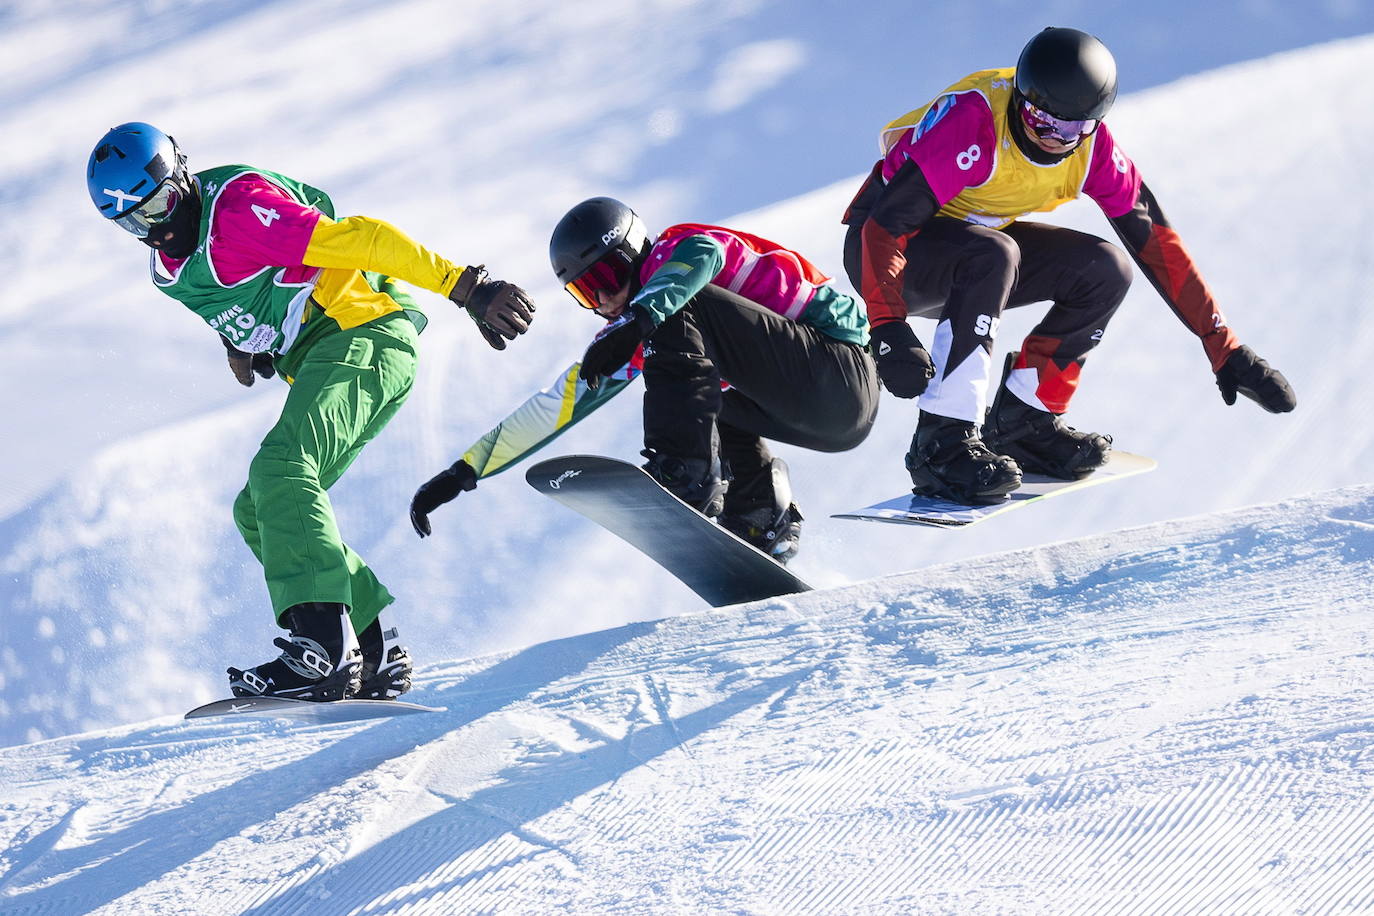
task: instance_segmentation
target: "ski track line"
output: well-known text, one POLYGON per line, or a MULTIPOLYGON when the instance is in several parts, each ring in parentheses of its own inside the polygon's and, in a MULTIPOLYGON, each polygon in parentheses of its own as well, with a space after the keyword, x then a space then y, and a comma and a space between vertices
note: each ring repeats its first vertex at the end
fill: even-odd
POLYGON ((761 829, 752 842, 738 844, 715 863, 712 872, 717 873, 745 870, 756 864, 766 864, 789 850, 798 840, 797 832, 809 830, 804 819, 801 829, 793 821, 798 818, 826 816, 817 808, 842 811, 860 810, 863 802, 879 803, 897 795, 896 788, 909 780, 910 768, 901 764, 919 761, 920 751, 903 741, 886 739, 871 745, 857 745, 838 757, 827 759, 819 766, 798 767, 775 779, 765 792, 768 801, 758 813, 757 823, 761 829))
MULTIPOLYGON (((1125 812, 1095 838, 1079 817, 1065 825, 1059 809, 1054 819, 1083 838, 1075 854, 1043 860, 1045 836, 1037 836, 1035 811, 1051 809, 1041 798, 940 818, 932 830, 892 843, 892 832, 852 827, 856 816, 816 820, 810 825, 777 828, 754 841, 752 857, 737 853, 720 864, 724 872, 750 864, 749 872, 763 871, 804 850, 877 849, 895 844, 906 854, 887 860, 882 878, 863 883, 868 893, 850 895, 851 879, 823 890, 809 889, 800 872, 792 874, 793 886, 779 897, 779 912, 853 912, 846 908, 875 904, 902 890, 920 889, 925 877, 957 873, 979 884, 1018 886, 1029 878, 1020 868, 1036 862, 1030 886, 1061 886, 1067 875, 1089 876, 1069 891, 1077 901, 1117 901, 1122 913, 1226 912, 1247 898, 1272 893, 1271 879, 1254 871, 1254 862, 1269 858, 1284 815, 1273 799, 1294 789, 1294 774, 1273 765, 1239 765, 1221 778, 1205 780, 1183 792, 1125 812), (1010 846, 998 841, 1018 833, 1022 841, 1010 846), (1206 848, 1217 852, 1210 859, 1197 855, 1206 848), (1115 861, 1126 867, 1104 872, 1115 861)), ((1310 831, 1328 838, 1324 846, 1363 842, 1343 827, 1332 831, 1314 823, 1310 831)), ((1353 891, 1341 884, 1330 888, 1332 897, 1350 901, 1369 887, 1369 879, 1361 878, 1353 891)), ((1357 811, 1350 814, 1367 835, 1371 821, 1357 811)), ((1076 912, 1102 912, 1090 902, 1076 912)))
MULTIPOLYGON (((1065 862, 1065 871, 1089 876, 1088 886, 1080 888, 1080 900, 1107 899, 1129 901, 1120 913, 1213 912, 1225 900, 1236 896, 1238 884, 1260 892, 1252 861, 1263 854, 1265 838, 1272 835, 1284 812, 1271 810, 1267 804, 1292 781, 1282 774, 1276 783, 1262 766, 1202 783, 1176 799, 1166 799, 1141 811, 1119 827, 1121 841, 1095 850, 1094 863, 1121 861, 1125 866, 1104 886, 1093 887, 1094 879, 1104 873, 1085 860, 1065 862), (1199 854, 1210 849, 1211 857, 1199 854)), ((1094 912, 1090 906, 1081 912, 1094 912)))
MULTIPOLYGON (((315 879, 330 867, 317 861, 305 867, 298 867, 287 874, 276 879, 265 888, 256 891, 243 908, 225 912, 245 912, 265 907, 271 912, 284 916, 291 913, 311 913, 311 907, 318 907, 320 902, 317 898, 308 901, 292 902, 292 896, 297 898, 308 895, 292 892, 315 879)), ((120 902, 115 901, 112 906, 120 902)))
MULTIPOLYGON (((391 889, 346 912, 351 916, 382 914, 401 916, 407 914, 481 912, 494 911, 481 903, 498 884, 503 890, 517 890, 522 882, 511 879, 524 873, 520 866, 538 856, 538 851, 507 832, 479 847, 438 865, 423 876, 401 883, 386 878, 391 869, 359 876, 357 883, 360 897, 368 897, 378 886, 391 889)), ((431 831, 439 843, 446 839, 447 831, 431 831)), ((538 899, 538 893, 511 898, 526 900, 538 899)), ((387 865, 403 865, 388 860, 387 865)), ((495 899, 505 895, 497 893, 495 899)))
POLYGON ((1266 842, 1277 832, 1286 809, 1272 803, 1292 782, 1291 774, 1281 773, 1277 782, 1266 771, 1273 768, 1241 765, 1223 778, 1207 780, 1179 796, 1140 809, 1144 817, 1123 829, 1122 841, 1109 850, 1110 858, 1131 863, 1102 889, 1111 898, 1131 893, 1133 902, 1122 913, 1207 912, 1237 892, 1225 892, 1228 885, 1241 883, 1262 891, 1269 880, 1255 874, 1253 861, 1270 854, 1266 842))
POLYGON ((798 814, 809 813, 824 800, 836 805, 856 804, 859 800, 880 793, 882 787, 870 788, 870 771, 885 768, 892 754, 909 755, 910 749, 902 742, 894 739, 881 741, 874 745, 857 744, 840 756, 827 759, 820 765, 794 769, 776 790, 771 790, 772 800, 760 813, 762 819, 770 819, 785 813, 798 814))
POLYGON ((1253 863, 1263 856, 1273 837, 1279 836, 1291 825, 1286 810, 1273 803, 1295 789, 1298 779, 1297 774, 1286 770, 1278 773, 1265 797, 1257 803, 1251 800, 1250 816, 1247 822, 1238 822, 1233 832, 1239 834, 1236 845, 1238 851, 1232 857, 1231 878, 1219 875, 1212 896, 1216 903, 1227 902, 1233 905, 1244 896, 1251 896, 1273 883, 1272 878, 1259 871, 1264 865, 1257 866, 1253 863), (1238 861, 1243 854, 1245 862, 1238 861))
MULTIPOLYGON (((1327 841, 1314 852, 1321 854, 1321 858, 1312 864, 1320 866, 1323 873, 1328 875, 1341 872, 1339 866, 1346 857, 1339 851, 1347 849, 1357 850, 1359 855, 1374 862, 1374 817, 1368 811, 1354 807, 1333 831, 1323 831, 1327 841)), ((1345 898, 1344 906, 1353 908, 1356 897, 1363 893, 1366 902, 1374 898, 1374 867, 1363 870, 1352 868, 1346 869, 1347 879, 1334 879, 1321 897, 1309 898, 1312 912, 1336 909, 1338 899, 1345 898)))
POLYGON ((669 709, 669 703, 666 684, 650 676, 646 675, 642 680, 643 684, 659 718, 660 724, 667 728, 673 739, 673 746, 681 751, 695 762, 695 756, 684 740, 669 709))
MULTIPOLYGON (((800 913, 840 913, 855 912, 858 907, 890 900, 892 885, 903 886, 912 879, 911 860, 909 856, 894 861, 886 859, 880 871, 868 863, 855 866, 846 880, 836 882, 829 873, 816 874, 829 863, 816 861, 820 857, 810 857, 810 865, 793 881, 789 875, 777 899, 776 912, 783 914, 800 913)), ((833 850, 860 849, 869 851, 893 848, 890 837, 877 831, 865 829, 861 821, 857 826, 846 824, 833 825, 832 834, 824 848, 833 850)))
POLYGON ((1195 837, 1196 811, 1210 810, 1209 799, 1230 780, 1230 776, 1217 780, 1205 780, 1183 792, 1167 797, 1148 810, 1145 818, 1121 851, 1121 858, 1131 863, 1128 870, 1135 892, 1131 905, 1122 911, 1125 916, 1163 912, 1182 912, 1177 896, 1188 891, 1188 887, 1179 887, 1186 881, 1196 886, 1195 861, 1190 853, 1195 837))
MULTIPOLYGON (((1174 880, 1169 889, 1176 911, 1205 911, 1224 900, 1227 883, 1247 879, 1242 872, 1254 872, 1240 860, 1251 860, 1256 853, 1247 840, 1257 832, 1251 828, 1255 821, 1268 821, 1265 805, 1272 797, 1272 790, 1263 798, 1250 799, 1241 809, 1243 814, 1232 814, 1231 805, 1252 780, 1261 779, 1261 767, 1256 767, 1251 774, 1242 773, 1238 780, 1223 780, 1210 791, 1198 794, 1181 838, 1170 843, 1163 860, 1174 880), (1199 856, 1202 849, 1215 850, 1211 856, 1199 856)), ((1261 785, 1260 790, 1273 787, 1261 785)))
POLYGON ((770 901, 771 905, 766 911, 776 913, 817 913, 840 912, 843 904, 852 902, 846 892, 855 882, 863 877, 861 873, 847 875, 844 881, 836 882, 831 874, 823 875, 818 887, 814 875, 821 862, 831 864, 831 851, 851 849, 873 850, 877 847, 858 819, 851 817, 829 822, 821 818, 809 822, 795 835, 811 844, 812 854, 771 867, 774 856, 753 863, 756 867, 739 876, 737 887, 744 886, 756 889, 756 896, 770 901), (794 864, 801 866, 796 869, 786 867, 794 864))
POLYGON ((421 914, 429 911, 476 912, 475 906, 485 897, 494 896, 498 899, 514 887, 511 882, 511 872, 521 872, 519 866, 528 862, 536 853, 510 834, 505 834, 472 853, 460 857, 431 872, 416 888, 416 899, 398 910, 396 914, 421 914))

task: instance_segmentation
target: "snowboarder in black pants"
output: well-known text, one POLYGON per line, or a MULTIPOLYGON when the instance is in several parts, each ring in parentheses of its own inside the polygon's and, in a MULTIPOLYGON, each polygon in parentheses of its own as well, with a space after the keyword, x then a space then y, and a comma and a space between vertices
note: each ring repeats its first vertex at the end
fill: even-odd
POLYGON ((1227 405, 1241 393, 1271 412, 1290 412, 1297 402, 1284 376, 1240 343, 1137 169, 1102 122, 1117 96, 1116 62, 1100 40, 1074 29, 1048 28, 1027 43, 1015 67, 980 71, 951 86, 935 100, 889 123, 880 136, 883 155, 847 210, 846 271, 868 305, 879 375, 888 389, 901 398, 920 397, 921 415, 906 462, 917 492, 972 503, 1001 501, 1020 484, 1022 470, 1069 480, 1087 475, 1109 459, 1111 436, 1071 429, 1061 419, 1078 384, 1081 368, 1130 286, 1132 259, 1184 324, 1199 337, 1227 405), (1003 309, 1048 300, 1053 307, 1007 362, 990 411, 987 407, 992 345, 1003 309), (1083 194, 1100 205, 1130 255, 1092 235, 1020 219, 1034 212, 1050 210, 1083 194), (938 319, 929 352, 907 324, 908 314, 938 319))
POLYGON ((798 549, 801 515, 791 498, 784 464, 772 457, 763 437, 828 453, 852 449, 865 439, 877 414, 877 374, 869 353, 867 319, 861 303, 835 289, 807 259, 770 241, 736 230, 700 224, 677 224, 651 239, 639 217, 622 202, 594 197, 569 210, 553 231, 549 253, 556 276, 580 305, 609 320, 580 361, 557 384, 535 396, 468 451, 463 459, 419 489, 411 509, 418 532, 428 534, 428 513, 485 477, 522 458, 589 413, 642 372, 645 380, 644 416, 645 469, 676 496, 782 562, 798 549))

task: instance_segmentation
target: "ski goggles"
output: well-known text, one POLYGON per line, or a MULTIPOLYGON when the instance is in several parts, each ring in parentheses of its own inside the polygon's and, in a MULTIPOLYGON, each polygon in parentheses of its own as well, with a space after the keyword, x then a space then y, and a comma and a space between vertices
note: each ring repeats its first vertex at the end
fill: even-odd
POLYGON ((1025 126, 1039 138, 1047 140, 1055 140, 1067 145, 1077 143, 1095 131, 1100 121, 1094 119, 1074 120, 1061 119, 1035 106, 1026 99, 1020 105, 1020 116, 1025 126))
POLYGON ((138 238, 146 238, 154 226, 167 220, 180 202, 182 192, 171 179, 167 178, 145 199, 126 213, 114 218, 114 222, 138 238))
POLYGON ((593 264, 579 276, 565 285, 565 289, 569 292, 581 307, 595 311, 599 306, 598 293, 614 294, 626 285, 630 280, 633 267, 619 251, 613 251, 601 260, 593 264))

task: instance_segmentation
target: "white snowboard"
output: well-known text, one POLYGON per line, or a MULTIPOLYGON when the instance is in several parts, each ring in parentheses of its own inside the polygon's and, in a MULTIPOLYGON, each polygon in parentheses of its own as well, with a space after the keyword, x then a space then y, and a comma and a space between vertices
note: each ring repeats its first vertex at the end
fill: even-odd
POLYGON ((392 700, 351 699, 327 702, 318 702, 276 697, 244 697, 219 700, 193 709, 185 714, 185 719, 244 715, 281 716, 327 723, 384 717, 407 714, 445 711, 439 708, 392 700))
POLYGON ((1153 459, 1127 452, 1113 451, 1107 464, 1080 480, 1066 481, 1033 474, 1026 475, 1020 488, 1012 492, 1007 500, 993 505, 971 506, 934 498, 909 494, 864 508, 831 517, 945 528, 962 528, 1043 499, 1118 480, 1155 469, 1158 465, 1153 459))

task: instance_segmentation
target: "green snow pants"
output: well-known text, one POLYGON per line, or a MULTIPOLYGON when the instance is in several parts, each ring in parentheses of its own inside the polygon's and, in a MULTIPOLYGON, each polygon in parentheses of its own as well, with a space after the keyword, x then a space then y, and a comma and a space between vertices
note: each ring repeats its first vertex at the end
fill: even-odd
POLYGON ((326 491, 342 476, 364 447, 389 421, 409 395, 416 372, 416 330, 409 318, 399 311, 350 330, 337 330, 314 339, 294 367, 295 374, 279 420, 267 434, 249 467, 248 482, 234 503, 234 520, 246 543, 263 566, 272 607, 277 620, 287 608, 305 602, 346 603, 355 631, 362 632, 394 598, 358 555, 343 542, 326 491))

